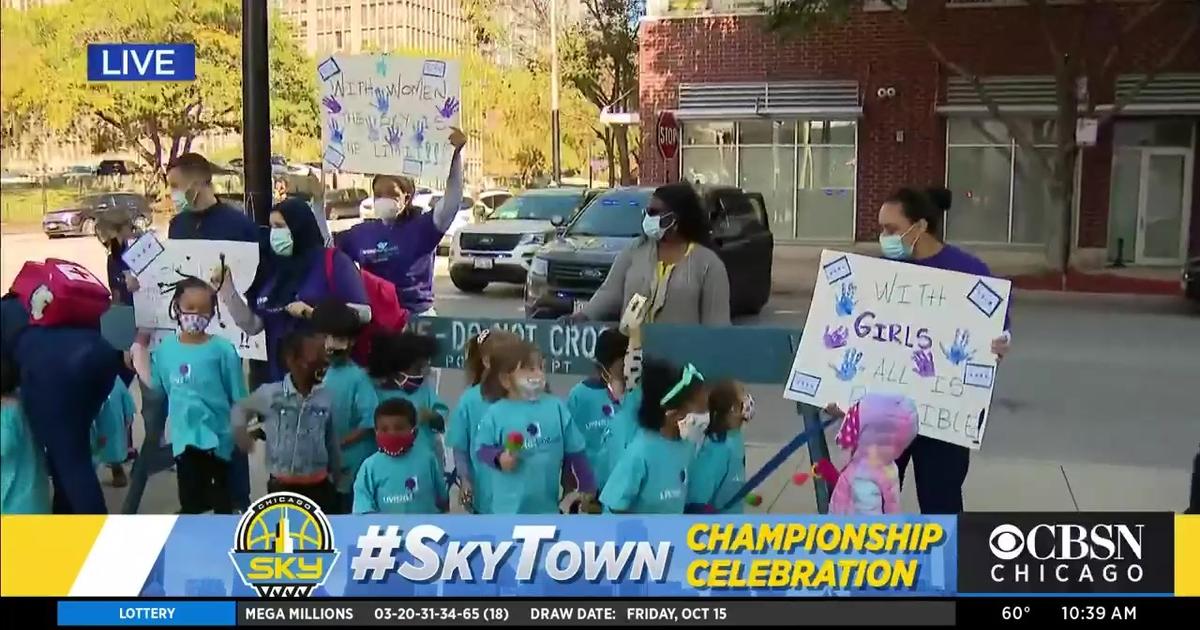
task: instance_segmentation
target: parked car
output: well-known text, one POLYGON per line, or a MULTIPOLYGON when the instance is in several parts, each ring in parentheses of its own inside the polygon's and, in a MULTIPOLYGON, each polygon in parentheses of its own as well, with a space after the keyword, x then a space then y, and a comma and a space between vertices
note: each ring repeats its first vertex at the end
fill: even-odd
POLYGON ((125 160, 102 160, 97 167, 95 174, 98 176, 123 176, 133 174, 137 167, 125 160))
POLYGON ((365 190, 357 188, 334 190, 325 193, 324 201, 326 217, 330 220, 334 220, 350 218, 358 218, 360 214, 360 204, 371 195, 365 190))
POLYGON ((449 273, 453 284, 462 291, 472 293, 483 291, 492 282, 524 284, 535 251, 554 235, 554 223, 565 223, 596 194, 594 190, 564 187, 531 190, 511 198, 486 215, 483 223, 467 224, 451 240, 449 273))
MULTIPOLYGON (((439 244, 437 253, 447 256, 454 236, 465 226, 472 222, 473 216, 478 205, 474 199, 468 196, 464 196, 452 222, 439 244)), ((440 194, 435 194, 430 198, 427 211, 432 210, 444 197, 440 194)))
MULTIPOLYGON (((642 235, 642 220, 653 190, 649 187, 626 187, 605 191, 584 208, 560 236, 540 249, 533 260, 525 290, 525 313, 529 318, 554 318, 580 310, 603 283, 617 255, 642 235)), ((758 314, 770 297, 774 242, 763 197, 728 185, 699 188, 701 200, 712 220, 714 248, 727 267, 730 283, 730 308, 733 315, 758 314)))
POLYGON ((1200 256, 1191 258, 1184 266, 1182 285, 1185 295, 1189 299, 1200 303, 1200 256))
POLYGON ((11 187, 24 187, 36 185, 37 181, 36 178, 27 173, 16 171, 4 171, 0 173, 0 186, 11 187))
POLYGON ((51 238, 73 235, 83 236, 94 235, 97 216, 105 211, 116 208, 124 208, 134 216, 135 225, 142 229, 148 229, 152 221, 152 211, 148 200, 145 196, 130 192, 115 192, 82 196, 66 207, 47 212, 44 216, 42 224, 44 233, 51 238))
POLYGON ((480 194, 478 201, 483 210, 490 211, 495 209, 514 196, 510 191, 502 189, 486 190, 480 194))

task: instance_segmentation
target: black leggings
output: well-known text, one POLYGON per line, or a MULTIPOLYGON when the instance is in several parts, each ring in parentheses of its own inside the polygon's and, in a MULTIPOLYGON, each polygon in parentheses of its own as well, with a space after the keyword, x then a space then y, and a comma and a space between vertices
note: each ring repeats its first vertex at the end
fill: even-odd
POLYGON ((233 514, 233 506, 229 489, 229 462, 219 457, 212 451, 205 451, 190 446, 176 458, 176 467, 181 514, 200 514, 211 510, 215 514, 233 514))
POLYGON ((899 479, 902 486, 910 458, 915 469, 915 480, 920 510, 924 514, 957 514, 963 511, 962 487, 968 473, 970 450, 964 447, 924 436, 918 435, 896 462, 899 473, 899 479))

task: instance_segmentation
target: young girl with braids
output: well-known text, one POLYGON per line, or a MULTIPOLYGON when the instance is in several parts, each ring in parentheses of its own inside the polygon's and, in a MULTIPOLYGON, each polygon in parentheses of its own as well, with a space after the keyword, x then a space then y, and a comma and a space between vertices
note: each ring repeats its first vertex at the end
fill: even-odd
POLYGON ((177 470, 178 490, 182 513, 232 513, 233 507, 228 485, 229 465, 234 445, 230 422, 232 406, 248 394, 240 359, 233 344, 222 338, 209 335, 206 330, 217 308, 217 292, 208 284, 198 278, 186 277, 177 284, 169 308, 170 315, 180 328, 178 334, 167 338, 151 353, 147 347, 149 339, 143 334, 131 348, 134 365, 140 379, 152 390, 166 395, 168 423, 177 470))
POLYGON ((476 513, 485 513, 491 503, 491 489, 490 476, 495 472, 487 467, 476 466, 470 454, 479 447, 474 442, 475 432, 488 409, 495 400, 484 397, 481 385, 489 370, 493 353, 520 343, 520 338, 508 331, 488 329, 469 339, 465 349, 465 371, 469 386, 460 397, 447 428, 446 440, 453 453, 459 490, 459 498, 464 507, 476 513))

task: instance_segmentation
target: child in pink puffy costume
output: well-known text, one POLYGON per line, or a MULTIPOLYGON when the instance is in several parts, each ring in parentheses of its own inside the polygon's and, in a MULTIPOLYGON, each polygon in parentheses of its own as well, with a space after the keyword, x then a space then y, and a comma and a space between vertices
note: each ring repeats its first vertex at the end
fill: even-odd
POLYGON ((912 400, 902 395, 868 394, 850 408, 836 438, 837 445, 852 452, 850 461, 840 473, 830 498, 829 513, 841 515, 874 514, 892 514, 901 512, 899 496, 900 488, 898 470, 895 462, 917 435, 918 427, 918 412, 912 400))

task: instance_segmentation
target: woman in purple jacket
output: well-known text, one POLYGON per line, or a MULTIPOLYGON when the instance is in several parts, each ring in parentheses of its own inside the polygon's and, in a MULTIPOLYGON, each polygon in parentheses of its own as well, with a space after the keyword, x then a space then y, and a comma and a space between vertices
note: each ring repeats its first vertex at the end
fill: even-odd
POLYGON ((461 152, 466 143, 466 136, 456 127, 448 138, 454 150, 445 192, 440 202, 428 213, 411 204, 416 189, 411 179, 402 176, 376 175, 372 183, 374 197, 373 208, 377 220, 365 221, 338 235, 338 248, 366 270, 394 284, 401 304, 415 316, 434 316, 433 272, 436 248, 451 225, 461 205, 463 190, 463 170, 461 152))
POLYGON ((214 271, 214 283, 218 286, 221 300, 238 326, 249 336, 265 330, 267 357, 270 377, 273 381, 282 379, 285 371, 278 356, 278 349, 282 340, 293 331, 307 326, 315 303, 330 298, 345 302, 357 310, 365 323, 370 320, 370 310, 362 277, 354 263, 341 252, 326 249, 323 236, 308 203, 299 198, 288 198, 275 206, 270 216, 270 242, 272 257, 269 274, 259 274, 247 292, 248 305, 237 292, 228 269, 214 271))
MULTIPOLYGON (((917 265, 990 277, 990 269, 982 260, 960 248, 943 242, 941 238, 941 225, 945 213, 951 207, 952 193, 944 188, 934 188, 924 191, 902 188, 886 199, 879 210, 880 244, 884 257, 917 265)), ((902 483, 910 459, 914 464, 919 507, 924 514, 955 514, 963 511, 962 487, 968 471, 970 450, 964 447, 919 435, 896 462, 902 483)), ((1008 314, 1006 313, 1004 334, 991 342, 991 350, 1000 359, 1008 352, 1011 338, 1008 314)))

